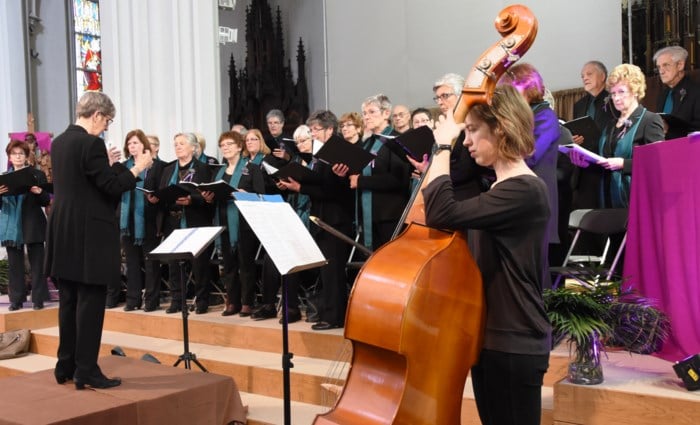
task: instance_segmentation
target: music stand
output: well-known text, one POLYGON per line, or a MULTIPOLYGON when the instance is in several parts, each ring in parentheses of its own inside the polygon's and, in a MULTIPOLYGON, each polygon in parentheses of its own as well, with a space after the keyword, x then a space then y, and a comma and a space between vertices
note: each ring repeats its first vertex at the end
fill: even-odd
POLYGON ((283 340, 282 355, 284 403, 284 425, 291 425, 291 403, 290 370, 293 366, 292 359, 294 354, 289 352, 288 341, 287 296, 287 288, 284 277, 289 274, 325 265, 327 261, 297 214, 279 195, 262 195, 239 192, 234 192, 235 204, 261 243, 280 274, 280 278, 282 290, 282 312, 283 316, 282 325, 283 340))
POLYGON ((162 243, 148 254, 148 258, 163 261, 177 261, 180 268, 181 290, 181 309, 183 329, 183 340, 184 350, 173 366, 177 367, 183 361, 186 369, 191 369, 191 362, 195 363, 203 372, 208 372, 201 363, 197 360, 196 355, 189 350, 189 343, 188 320, 189 311, 186 304, 186 282, 184 270, 185 261, 197 258, 224 229, 220 226, 209 226, 174 230, 162 243))

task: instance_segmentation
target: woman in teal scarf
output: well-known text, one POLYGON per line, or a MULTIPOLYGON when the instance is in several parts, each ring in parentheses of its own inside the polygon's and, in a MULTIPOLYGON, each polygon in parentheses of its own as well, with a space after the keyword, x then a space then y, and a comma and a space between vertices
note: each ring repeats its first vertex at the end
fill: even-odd
MULTIPOLYGON (((202 196, 208 203, 216 202, 215 224, 226 227, 217 244, 220 248, 223 261, 223 278, 226 288, 226 306, 221 315, 228 316, 240 313, 251 313, 256 279, 255 260, 257 241, 254 234, 236 207, 233 198, 223 199, 215 199, 213 192, 202 192, 202 196)), ((250 161, 248 153, 244 151, 245 140, 239 132, 228 131, 220 135, 218 144, 226 165, 218 170, 212 181, 223 180, 231 186, 231 191, 236 190, 255 193, 263 193, 264 183, 260 167, 250 161)))
MULTIPOLYGON (((646 85, 644 75, 639 67, 629 64, 621 64, 614 68, 608 77, 606 85, 614 106, 620 113, 618 120, 610 123, 603 132, 599 144, 599 154, 606 158, 596 164, 602 168, 602 181, 599 204, 601 208, 628 208, 630 191, 633 147, 659 141, 664 140, 663 122, 659 115, 649 111, 638 103, 644 98, 646 85)), ((590 165, 581 155, 571 152, 572 163, 581 167, 586 167, 590 165)))
MULTIPOLYGON (((27 288, 25 284, 25 265, 24 248, 26 244, 30 267, 33 309, 38 310, 44 307, 44 301, 48 299, 47 283, 43 268, 45 249, 44 245, 47 220, 42 208, 48 206, 50 202, 50 195, 39 186, 47 182, 46 174, 39 170, 33 168, 32 173, 37 184, 24 193, 15 195, 8 194, 8 187, 4 185, 0 186, 0 194, 2 201, 2 206, 0 210, 0 242, 6 249, 8 254, 10 311, 14 311, 22 308, 27 295, 27 288)), ((8 145, 6 151, 11 164, 10 172, 19 170, 27 166, 27 158, 29 154, 29 145, 23 141, 13 140, 8 145)))
MULTIPOLYGON (((153 282, 155 275, 151 270, 155 267, 159 267, 159 262, 145 261, 145 255, 158 245, 155 214, 147 214, 147 210, 154 209, 146 199, 145 193, 137 188, 146 188, 145 182, 154 170, 154 166, 138 175, 140 180, 136 184, 137 189, 123 193, 120 205, 119 216, 122 249, 126 259, 126 274, 127 282, 125 311, 132 311, 141 307, 142 301, 142 289, 146 288, 146 298, 160 282, 153 282)), ((127 133, 124 144, 124 152, 126 159, 125 166, 130 169, 134 164, 136 156, 144 154, 144 150, 151 151, 150 141, 141 129, 136 129, 127 133)), ((120 288, 108 288, 108 294, 107 307, 113 307, 117 305, 120 288)))

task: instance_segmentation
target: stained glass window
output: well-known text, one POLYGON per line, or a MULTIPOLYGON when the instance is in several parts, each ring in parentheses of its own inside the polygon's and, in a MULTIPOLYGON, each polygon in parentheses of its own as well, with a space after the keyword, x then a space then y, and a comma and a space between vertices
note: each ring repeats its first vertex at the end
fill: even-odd
POLYGON ((86 91, 92 90, 97 91, 102 91, 101 52, 101 31, 99 17, 99 0, 73 0, 73 20, 74 28, 76 83, 78 99, 86 91))

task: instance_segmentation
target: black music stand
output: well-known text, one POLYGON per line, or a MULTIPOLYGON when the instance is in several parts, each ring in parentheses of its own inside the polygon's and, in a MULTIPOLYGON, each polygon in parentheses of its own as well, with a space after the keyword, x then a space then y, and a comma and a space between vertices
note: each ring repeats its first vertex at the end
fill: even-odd
POLYGON ((234 196, 237 207, 261 243, 280 274, 282 293, 282 312, 283 316, 282 325, 283 341, 282 354, 284 409, 284 425, 291 425, 291 403, 290 370, 293 366, 292 359, 294 354, 289 352, 288 339, 287 298, 287 287, 284 277, 289 274, 325 265, 327 261, 299 217, 289 204, 283 201, 280 195, 261 195, 239 192, 235 192, 234 196))
POLYGON ((181 290, 181 309, 183 329, 183 338, 184 352, 172 366, 176 367, 183 361, 186 369, 191 369, 191 362, 195 363, 203 372, 208 372, 201 363, 197 360, 196 355, 189 350, 189 343, 188 320, 189 310, 186 303, 186 290, 187 282, 184 271, 185 261, 197 258, 225 228, 218 226, 209 226, 174 230, 161 244, 148 254, 149 259, 155 259, 161 261, 177 261, 180 268, 181 290))

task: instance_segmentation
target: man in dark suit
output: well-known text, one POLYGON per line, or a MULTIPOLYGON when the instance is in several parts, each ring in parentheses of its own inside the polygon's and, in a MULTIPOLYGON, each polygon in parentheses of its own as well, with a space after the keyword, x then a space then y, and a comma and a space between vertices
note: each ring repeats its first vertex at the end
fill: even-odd
MULTIPOLYGON (((613 106, 606 88, 607 69, 600 61, 588 61, 581 70, 581 77, 586 94, 574 104, 573 118, 579 118, 589 116, 593 119, 601 133, 619 115, 613 106)), ((579 168, 575 167, 572 173, 571 180, 572 193, 571 210, 597 208, 599 203, 600 183, 601 173, 598 167, 579 168)), ((593 152, 599 152, 599 140, 586 140, 580 135, 572 135, 574 142, 593 152)))
POLYGON ((59 337, 58 360, 54 373, 59 385, 72 378, 77 389, 83 389, 86 385, 96 388, 107 388, 119 385, 122 381, 105 377, 97 364, 103 324, 107 284, 120 279, 119 229, 116 217, 116 209, 122 193, 135 187, 137 175, 153 163, 148 151, 136 158, 134 166, 129 169, 118 162, 120 154, 118 149, 112 146, 108 152, 100 135, 107 129, 116 113, 115 108, 108 96, 99 92, 87 92, 79 100, 76 110, 76 123, 55 139, 52 145, 51 156, 53 167, 54 203, 48 220, 46 271, 57 282, 59 289, 59 337))
POLYGON ((665 118, 667 130, 666 139, 684 137, 690 132, 700 130, 700 87, 685 74, 685 68, 688 52, 681 46, 669 46, 657 51, 653 58, 664 88, 657 99, 657 112, 671 115, 684 121, 688 125, 674 125, 665 118))

